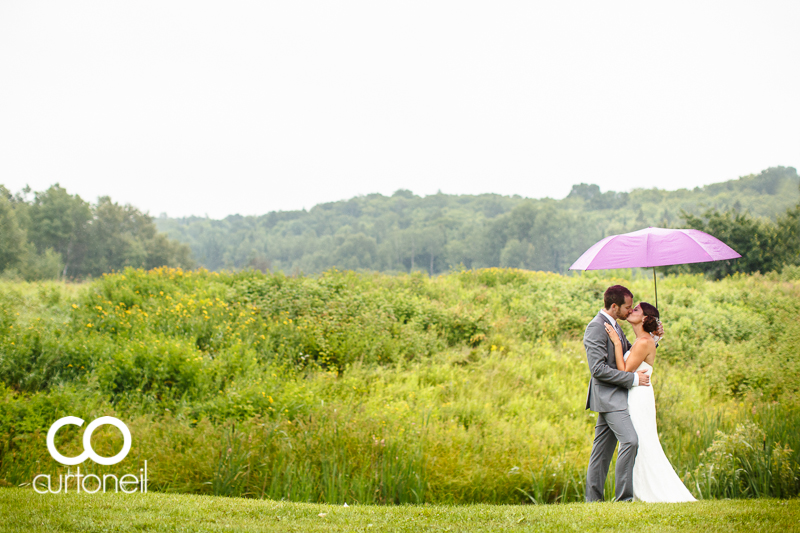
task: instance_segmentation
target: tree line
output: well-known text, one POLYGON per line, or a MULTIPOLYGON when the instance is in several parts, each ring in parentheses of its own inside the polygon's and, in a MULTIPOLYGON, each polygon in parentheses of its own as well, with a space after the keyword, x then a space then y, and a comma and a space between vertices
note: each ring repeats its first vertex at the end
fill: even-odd
POLYGON ((799 222, 800 178, 793 167, 773 167, 755 175, 688 190, 635 189, 630 192, 601 191, 597 184, 577 183, 563 200, 524 198, 520 196, 438 194, 421 197, 402 189, 389 196, 374 194, 316 205, 309 210, 271 212, 261 216, 230 215, 224 219, 152 217, 129 205, 120 205, 103 196, 93 205, 56 184, 45 191, 32 193, 27 187, 14 195, 0 184, 0 271, 6 277, 84 279, 129 266, 151 268, 165 265, 186 268, 201 266, 214 271, 252 269, 314 274, 333 268, 393 272, 423 271, 432 276, 456 268, 508 267, 564 273, 587 248, 607 235, 623 233, 651 226, 697 228, 718 237, 742 254, 741 260, 666 268, 666 272, 703 272, 717 279, 731 273, 780 270, 784 264, 800 264, 799 222))
POLYGON ((792 208, 788 209, 774 220, 756 217, 739 209, 733 209, 726 211, 710 210, 699 216, 683 213, 684 227, 697 229, 715 236, 739 252, 742 257, 737 259, 670 267, 666 272, 701 272, 717 280, 736 272, 745 273, 780 271, 787 265, 800 266, 800 202, 792 208))
MULTIPOLYGON (((251 268, 296 273, 317 273, 335 266, 341 269, 392 271, 424 271, 432 276, 455 268, 507 267, 563 272, 591 245, 607 235, 623 233, 651 226, 704 228, 723 239, 732 238, 731 247, 746 247, 748 259, 763 248, 764 234, 772 235, 769 246, 781 246, 785 231, 776 232, 775 223, 800 200, 800 178, 793 167, 773 167, 755 175, 688 190, 636 189, 630 192, 601 191, 597 185, 582 183, 574 186, 566 199, 529 199, 519 196, 438 194, 421 197, 402 189, 389 196, 374 194, 314 206, 309 210, 271 212, 261 216, 232 215, 220 220, 197 217, 155 219, 158 227, 175 239, 189 244, 197 261, 210 270, 251 268)), ((725 269, 768 270, 779 268, 778 258, 793 258, 790 249, 778 254, 765 253, 759 259, 728 263, 725 269)))
POLYGON ((106 196, 100 198, 93 205, 56 184, 45 191, 31 193, 29 186, 14 195, 0 184, 0 272, 7 278, 21 278, 27 280, 60 278, 67 279, 83 279, 131 266, 149 269, 160 266, 190 268, 195 265, 189 246, 175 241, 157 230, 152 217, 129 205, 119 205, 106 196))

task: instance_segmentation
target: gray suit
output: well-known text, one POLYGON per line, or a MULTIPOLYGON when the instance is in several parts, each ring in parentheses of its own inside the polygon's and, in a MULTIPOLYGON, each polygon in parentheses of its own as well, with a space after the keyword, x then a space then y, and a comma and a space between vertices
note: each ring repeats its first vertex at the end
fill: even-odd
MULTIPOLYGON (((620 443, 615 473, 616 477, 615 498, 619 501, 630 501, 633 497, 632 477, 634 461, 638 450, 638 438, 628 413, 628 389, 633 386, 634 372, 617 371, 614 346, 607 333, 604 324, 610 322, 601 312, 587 326, 584 337, 584 345, 591 374, 586 404, 586 408, 598 412, 598 417, 590 460, 587 473, 586 501, 604 501, 604 484, 616 444, 620 443)), ((622 332, 621 340, 624 352, 630 349, 630 345, 622 332)))

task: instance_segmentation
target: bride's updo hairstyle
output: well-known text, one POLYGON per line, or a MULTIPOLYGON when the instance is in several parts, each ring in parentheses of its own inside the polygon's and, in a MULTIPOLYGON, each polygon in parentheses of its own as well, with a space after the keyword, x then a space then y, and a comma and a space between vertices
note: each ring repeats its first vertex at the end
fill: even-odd
POLYGON ((643 328, 645 332, 652 333, 658 329, 659 319, 660 317, 659 312, 656 307, 646 302, 640 302, 640 306, 643 312, 644 316, 642 323, 643 328))

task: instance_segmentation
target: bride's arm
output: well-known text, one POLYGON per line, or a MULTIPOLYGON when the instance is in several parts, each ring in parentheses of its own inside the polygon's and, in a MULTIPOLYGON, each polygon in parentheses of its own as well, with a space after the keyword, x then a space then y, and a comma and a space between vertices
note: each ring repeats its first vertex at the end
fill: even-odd
POLYGON ((630 372, 634 372, 644 360, 650 352, 655 350, 655 343, 652 338, 646 336, 637 340, 632 347, 624 368, 621 369, 630 372))
POLYGON ((609 324, 605 322, 605 327, 608 334, 610 338, 614 344, 615 350, 615 357, 617 370, 626 370, 625 365, 626 367, 623 357, 622 347, 620 339, 615 329, 609 324))

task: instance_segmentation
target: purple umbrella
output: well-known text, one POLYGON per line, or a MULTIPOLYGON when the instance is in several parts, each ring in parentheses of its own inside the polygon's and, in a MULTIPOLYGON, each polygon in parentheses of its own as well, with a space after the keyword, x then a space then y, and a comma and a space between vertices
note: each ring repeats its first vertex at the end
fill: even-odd
POLYGON ((653 267, 654 285, 657 308, 657 292, 655 267, 660 266, 715 261, 739 258, 741 255, 715 237, 701 231, 692 229, 668 229, 651 227, 634 232, 606 237, 591 247, 571 266, 569 270, 590 270, 644 267, 653 267))

